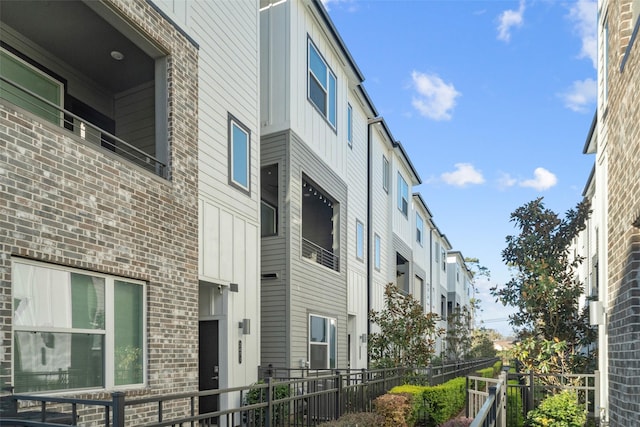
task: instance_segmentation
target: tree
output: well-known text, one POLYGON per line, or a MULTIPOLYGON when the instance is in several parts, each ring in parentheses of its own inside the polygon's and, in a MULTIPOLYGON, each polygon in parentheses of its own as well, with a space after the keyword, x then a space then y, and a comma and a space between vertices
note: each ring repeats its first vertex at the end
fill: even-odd
POLYGON ((491 287, 491 294, 504 304, 515 307, 519 310, 510 316, 510 322, 516 331, 521 342, 514 347, 514 355, 529 369, 536 371, 546 369, 550 372, 582 372, 592 361, 587 348, 595 341, 595 331, 589 324, 586 310, 579 311, 579 299, 584 289, 576 275, 576 269, 583 259, 579 257, 570 257, 569 249, 572 241, 586 226, 586 221, 590 214, 589 203, 585 201, 578 203, 575 209, 568 210, 564 218, 559 218, 557 214, 544 206, 541 197, 516 209, 511 215, 511 220, 520 231, 519 235, 506 237, 507 246, 502 253, 502 258, 512 270, 512 278, 503 287, 491 287))
POLYGON ((500 339, 500 335, 496 331, 479 328, 481 329, 474 330, 472 334, 472 346, 470 354, 471 358, 477 359, 478 358, 491 358, 496 357, 497 352, 494 346, 494 341, 500 339))
POLYGON ((450 360, 459 360, 466 359, 470 352, 472 339, 471 332, 471 314, 467 306, 453 310, 447 317, 447 331, 445 340, 446 344, 447 356, 450 360))
POLYGON ((394 367, 427 366, 435 350, 435 338, 443 332, 436 327, 437 314, 429 313, 424 313, 421 304, 410 295, 402 294, 394 284, 390 283, 385 287, 385 309, 379 312, 374 310, 370 311, 370 319, 381 331, 370 334, 368 347, 372 363, 376 367, 394 367))

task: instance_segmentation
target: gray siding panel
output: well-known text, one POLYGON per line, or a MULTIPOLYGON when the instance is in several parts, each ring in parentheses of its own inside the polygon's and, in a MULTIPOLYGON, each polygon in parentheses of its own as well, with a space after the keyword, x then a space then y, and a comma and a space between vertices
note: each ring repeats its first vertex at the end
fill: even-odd
POLYGON ((281 133, 262 137, 261 142, 261 165, 265 166, 278 163, 279 187, 278 235, 261 239, 261 273, 278 273, 278 279, 261 279, 261 365, 266 366, 270 364, 277 367, 285 367, 288 353, 287 315, 288 311, 287 274, 287 262, 288 257, 286 242, 287 218, 285 201, 286 197, 286 134, 281 133))

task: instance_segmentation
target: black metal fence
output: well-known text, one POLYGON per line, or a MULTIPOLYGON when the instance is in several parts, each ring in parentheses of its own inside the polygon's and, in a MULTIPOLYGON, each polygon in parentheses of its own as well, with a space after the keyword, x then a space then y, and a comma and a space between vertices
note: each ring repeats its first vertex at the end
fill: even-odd
POLYGON ((492 365, 497 359, 484 359, 418 369, 399 368, 370 370, 327 370, 291 369, 268 367, 260 370, 260 377, 264 379, 260 383, 241 387, 188 393, 150 396, 143 398, 127 397, 121 392, 112 393, 111 400, 96 400, 11 394, 2 398, 14 406, 15 412, 4 411, 0 417, 0 425, 33 426, 88 425, 121 427, 126 426, 156 427, 169 426, 220 426, 273 427, 311 427, 326 421, 338 419, 341 415, 352 412, 371 412, 374 399, 396 386, 408 383, 430 385, 439 384, 452 378, 492 365), (221 403, 218 411, 200 414, 198 410, 198 399, 206 396, 216 396, 221 403), (18 405, 30 407, 18 409, 18 405))

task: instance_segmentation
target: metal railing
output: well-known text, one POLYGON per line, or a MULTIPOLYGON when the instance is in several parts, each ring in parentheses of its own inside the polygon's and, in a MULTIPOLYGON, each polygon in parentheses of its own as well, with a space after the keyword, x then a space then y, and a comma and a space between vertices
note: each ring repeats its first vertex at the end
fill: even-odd
MULTIPOLYGON (((488 387, 484 402, 477 412, 470 412, 469 415, 474 419, 469 427, 506 427, 507 415, 507 402, 506 393, 507 385, 506 372, 502 372, 498 380, 488 387)), ((478 380, 485 381, 490 379, 474 377, 478 380)), ((481 397, 477 393, 475 397, 481 397)), ((478 408, 475 405, 473 409, 478 408)), ((469 403, 472 400, 468 399, 469 403)))
POLYGON ((0 76, 1 89, 0 94, 0 100, 11 102, 45 120, 69 131, 90 144, 101 147, 161 177, 167 178, 167 165, 146 152, 89 122, 81 117, 65 109, 12 81, 4 77, 0 76))
MULTIPOLYGON (((59 425, 88 425, 87 416, 92 420, 90 425, 152 427, 175 426, 229 426, 242 425, 248 427, 311 427, 323 422, 336 419, 345 413, 358 412, 371 412, 374 399, 386 393, 393 387, 411 382, 433 380, 437 382, 441 379, 440 375, 425 375, 429 368, 413 369, 399 368, 364 370, 298 370, 268 367, 259 371, 261 375, 271 374, 258 384, 225 389, 162 395, 154 395, 142 398, 127 397, 121 392, 112 393, 110 400, 96 400, 16 394, 7 396, 18 408, 18 403, 37 404, 40 410, 34 421, 32 407, 22 408, 9 418, 4 412, 0 416, 0 424, 61 426, 59 425), (220 404, 221 410, 199 414, 198 403, 201 398, 217 398, 219 402, 240 402, 240 404, 220 404), (51 418, 52 414, 59 418, 66 415, 64 422, 57 422, 51 418), (24 417, 28 411, 30 418, 24 417)), ((487 364, 488 360, 475 361, 475 370, 487 364)), ((471 368, 472 363, 466 363, 459 375, 471 368)))
POLYGON ((302 256, 335 271, 339 271, 340 269, 339 256, 328 250, 302 237, 302 256))

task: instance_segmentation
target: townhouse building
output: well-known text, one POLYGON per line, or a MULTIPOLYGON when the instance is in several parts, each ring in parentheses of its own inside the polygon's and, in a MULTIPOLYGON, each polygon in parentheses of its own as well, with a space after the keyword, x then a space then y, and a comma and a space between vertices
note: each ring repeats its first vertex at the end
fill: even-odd
POLYGON ((640 319, 637 314, 640 300, 637 294, 638 259, 638 242, 640 238, 640 203, 636 196, 640 179, 640 112, 635 101, 640 91, 640 52, 637 45, 640 10, 640 2, 633 0, 610 1, 598 0, 598 99, 597 116, 588 137, 585 152, 595 154, 595 169, 591 179, 594 186, 595 240, 594 251, 599 254, 596 272, 597 301, 591 303, 592 323, 599 325, 599 366, 601 378, 601 420, 613 426, 633 425, 640 423, 640 405, 636 397, 640 391, 636 379, 640 373, 637 363, 638 343, 637 337, 640 330, 640 319))
POLYGON ((195 391, 198 387, 198 104, 198 46, 147 1, 113 1, 99 2, 2 2, 0 14, 0 183, 0 259, 2 306, 0 317, 4 345, 0 357, 2 382, 20 393, 61 392, 106 399, 109 391, 120 390, 132 395, 195 391))
MULTIPOLYGON (((259 145, 259 14, 257 1, 191 2, 161 0, 154 2, 133 1, 95 2, 7 2, 0 9, 2 45, 1 92, 3 147, 4 208, 10 213, 3 218, 0 232, 8 238, 3 250, 5 307, 4 330, 14 344, 2 355, 7 380, 19 392, 66 391, 99 393, 122 389, 135 394, 188 392, 255 383, 259 361, 260 176, 259 145)), ((213 397, 200 398, 200 412, 238 404, 213 397)))

